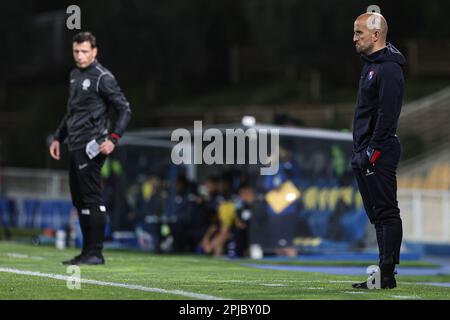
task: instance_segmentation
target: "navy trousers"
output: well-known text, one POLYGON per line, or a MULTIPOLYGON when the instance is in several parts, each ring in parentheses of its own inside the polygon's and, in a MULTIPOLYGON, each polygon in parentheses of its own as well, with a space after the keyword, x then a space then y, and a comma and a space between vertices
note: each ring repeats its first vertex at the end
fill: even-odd
POLYGON ((400 158, 401 149, 398 137, 392 137, 386 143, 381 156, 373 166, 363 157, 367 157, 364 150, 358 153, 354 153, 352 159, 352 165, 353 169, 366 212, 371 223, 375 226, 377 241, 379 249, 379 263, 380 267, 392 266, 400 263, 400 249, 403 235, 402 230, 402 222, 397 200, 397 187, 396 172, 400 158))

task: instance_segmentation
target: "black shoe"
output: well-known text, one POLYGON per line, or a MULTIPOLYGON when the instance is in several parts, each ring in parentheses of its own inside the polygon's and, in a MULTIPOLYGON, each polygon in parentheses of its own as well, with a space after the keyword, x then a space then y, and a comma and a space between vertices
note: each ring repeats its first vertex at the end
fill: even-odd
POLYGON ((104 265, 105 263, 103 256, 99 257, 100 256, 90 255, 89 256, 85 256, 80 260, 78 264, 83 265, 104 265))
MULTIPOLYGON (((383 289, 391 289, 396 288, 396 281, 395 276, 396 272, 393 273, 387 276, 383 276, 380 280, 380 288, 383 289)), ((366 282, 356 283, 352 284, 352 287, 356 289, 369 289, 367 285, 367 282, 371 280, 373 281, 372 276, 373 275, 371 275, 366 282)))
POLYGON ((352 287, 356 289, 368 289, 367 282, 362 282, 360 283, 356 283, 352 284, 352 287))
POLYGON ((396 288, 396 281, 395 276, 397 273, 395 270, 395 265, 388 265, 385 267, 383 266, 379 269, 381 269, 381 288, 384 289, 391 289, 396 288))
POLYGON ((392 289, 397 287, 396 280, 394 275, 391 276, 382 278, 381 281, 381 288, 384 289, 392 289))
POLYGON ((352 284, 352 287, 356 289, 364 289, 368 290, 368 282, 371 282, 373 286, 374 284, 375 286, 375 280, 374 276, 375 272, 372 272, 369 277, 365 282, 356 283, 352 284))
POLYGON ((80 254, 78 255, 73 258, 69 260, 63 261, 62 264, 65 265, 78 265, 80 261, 84 258, 84 255, 82 254, 80 254))

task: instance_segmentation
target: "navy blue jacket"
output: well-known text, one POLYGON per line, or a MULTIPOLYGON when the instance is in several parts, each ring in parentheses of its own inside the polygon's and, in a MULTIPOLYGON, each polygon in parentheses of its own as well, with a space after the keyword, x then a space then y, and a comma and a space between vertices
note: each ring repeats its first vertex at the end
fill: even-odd
POLYGON ((395 137, 402 105, 404 89, 404 79, 402 67, 406 62, 404 56, 389 42, 385 48, 373 53, 369 56, 361 55, 361 58, 365 61, 360 80, 353 125, 353 152, 358 153, 369 148, 383 152, 383 147, 391 137, 395 137))

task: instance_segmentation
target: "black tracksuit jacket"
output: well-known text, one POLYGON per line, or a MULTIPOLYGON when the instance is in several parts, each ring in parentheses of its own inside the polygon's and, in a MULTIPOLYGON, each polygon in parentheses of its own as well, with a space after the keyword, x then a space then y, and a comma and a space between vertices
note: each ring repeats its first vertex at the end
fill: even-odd
POLYGON ((402 104, 404 89, 404 80, 402 67, 406 62, 404 57, 392 44, 388 43, 386 47, 368 56, 362 54, 361 58, 365 61, 360 80, 353 126, 353 153, 358 153, 369 148, 383 152, 383 148, 390 138, 395 137, 402 104))
POLYGON ((70 89, 67 107, 67 111, 58 128, 54 136, 55 139, 61 142, 67 140, 69 151, 73 151, 85 147, 87 143, 94 139, 102 139, 108 135, 108 106, 113 106, 118 115, 118 117, 112 132, 119 137, 122 136, 131 118, 131 111, 129 103, 120 89, 114 76, 96 60, 90 66, 85 69, 75 68, 70 75, 70 89))

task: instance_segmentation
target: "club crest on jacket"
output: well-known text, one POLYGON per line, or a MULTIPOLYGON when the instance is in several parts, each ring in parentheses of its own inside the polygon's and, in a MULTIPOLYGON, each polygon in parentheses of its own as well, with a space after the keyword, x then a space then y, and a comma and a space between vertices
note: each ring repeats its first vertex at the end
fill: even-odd
POLYGON ((85 79, 82 84, 82 89, 84 90, 88 90, 91 84, 90 80, 89 79, 85 79))

